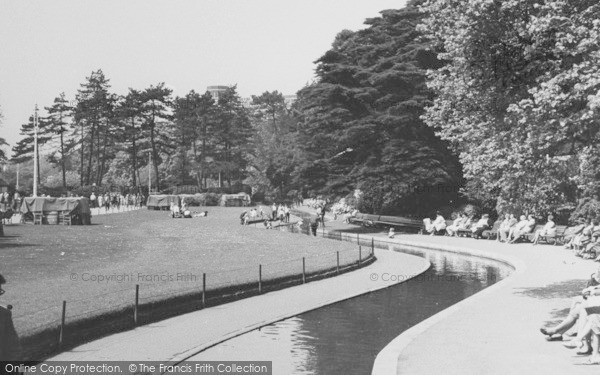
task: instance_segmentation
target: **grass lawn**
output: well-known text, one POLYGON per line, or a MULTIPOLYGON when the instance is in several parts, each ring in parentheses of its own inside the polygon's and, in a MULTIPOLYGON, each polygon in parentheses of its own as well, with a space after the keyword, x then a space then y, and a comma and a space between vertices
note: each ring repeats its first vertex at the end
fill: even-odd
POLYGON ((67 321, 76 320, 134 304, 135 284, 140 284, 140 303, 151 301, 202 290, 202 273, 207 273, 207 289, 238 283, 256 282, 258 275, 258 265, 263 264, 263 281, 274 277, 297 274, 302 271, 302 257, 306 257, 306 271, 310 272, 335 266, 337 250, 342 264, 356 262, 358 255, 357 245, 266 229, 262 226, 241 226, 239 220, 240 208, 207 207, 209 214, 207 218, 171 219, 167 212, 142 210, 92 217, 92 226, 39 226, 15 224, 5 226, 5 237, 0 237, 0 272, 7 278, 6 293, 0 299, 3 304, 12 304, 15 324, 20 335, 28 335, 60 323, 62 300, 67 300, 67 321))

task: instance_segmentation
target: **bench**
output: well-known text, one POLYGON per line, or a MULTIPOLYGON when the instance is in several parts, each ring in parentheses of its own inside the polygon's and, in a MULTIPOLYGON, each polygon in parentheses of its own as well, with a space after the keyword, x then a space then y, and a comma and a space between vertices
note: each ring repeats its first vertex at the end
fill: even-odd
POLYGON ((538 242, 544 241, 545 242, 552 245, 558 245, 563 244, 563 242, 566 230, 567 230, 567 226, 556 226, 556 230, 554 235, 540 236, 538 240, 538 242))
POLYGON ((422 229, 423 224, 420 220, 416 220, 402 217, 389 216, 358 213, 357 215, 349 218, 349 223, 354 224, 365 226, 384 225, 399 228, 407 228, 413 230, 418 231, 422 229))
POLYGON ((519 238, 527 241, 532 242, 536 232, 543 229, 544 225, 539 224, 535 226, 530 232, 522 234, 519 238))

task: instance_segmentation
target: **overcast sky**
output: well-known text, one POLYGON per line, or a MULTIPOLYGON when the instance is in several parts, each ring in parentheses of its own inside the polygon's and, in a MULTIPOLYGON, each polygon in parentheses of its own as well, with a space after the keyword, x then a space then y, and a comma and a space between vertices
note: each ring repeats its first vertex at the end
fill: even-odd
POLYGON ((314 78, 314 62, 329 48, 336 34, 343 29, 360 30, 366 18, 378 16, 380 10, 404 7, 405 0, 174 0, 165 1, 145 0, 70 0, 40 0, 36 1, 0 0, 0 109, 4 115, 0 135, 12 144, 19 139, 18 131, 21 124, 26 122, 36 103, 41 107, 49 106, 57 95, 63 91, 73 100, 78 87, 93 70, 102 69, 117 94, 125 94, 129 87, 140 89, 163 81, 173 89, 175 95, 183 95, 192 89, 203 93, 208 85, 237 84, 239 93, 244 97, 274 90, 287 94, 293 94, 314 78))

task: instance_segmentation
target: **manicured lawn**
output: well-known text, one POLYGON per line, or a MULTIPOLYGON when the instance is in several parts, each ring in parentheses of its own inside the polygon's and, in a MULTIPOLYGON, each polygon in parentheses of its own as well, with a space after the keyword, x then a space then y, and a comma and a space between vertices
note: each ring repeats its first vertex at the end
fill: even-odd
POLYGON ((307 272, 331 267, 336 264, 336 252, 340 251, 341 264, 356 262, 358 255, 357 245, 266 229, 261 225, 245 227, 239 224, 240 208, 207 207, 209 214, 207 218, 171 219, 167 212, 142 210, 93 217, 91 226, 54 226, 11 225, 5 226, 5 237, 0 238, 0 272, 7 278, 6 293, 0 299, 2 304, 12 304, 16 328, 21 335, 26 335, 57 324, 60 320, 62 301, 67 300, 67 320, 72 321, 133 304, 136 284, 140 284, 140 303, 202 290, 202 273, 207 273, 207 289, 230 284, 254 282, 258 276, 258 265, 263 264, 263 279, 300 273, 302 269, 302 257, 306 257, 307 272))

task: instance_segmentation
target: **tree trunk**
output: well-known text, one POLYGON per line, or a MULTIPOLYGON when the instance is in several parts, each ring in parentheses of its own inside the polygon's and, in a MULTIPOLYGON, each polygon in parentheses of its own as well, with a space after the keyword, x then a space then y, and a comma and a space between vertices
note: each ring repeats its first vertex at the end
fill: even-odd
POLYGON ((95 130, 95 126, 96 125, 92 124, 90 142, 88 161, 88 167, 86 173, 85 185, 90 185, 90 181, 92 166, 93 159, 94 145, 95 130))
POLYGON ((137 180, 136 176, 137 172, 137 152, 136 143, 135 124, 135 120, 136 119, 132 118, 132 162, 133 172, 132 176, 133 182, 133 186, 137 186, 137 180))
POLYGON ((83 123, 81 123, 81 148, 80 167, 80 186, 83 186, 84 182, 84 130, 83 123))
POLYGON ((159 184, 160 182, 158 174, 158 161, 156 149, 155 134, 155 128, 154 117, 153 115, 152 121, 150 125, 150 138, 151 142, 153 163, 155 175, 155 185, 158 192, 160 190, 160 186, 159 184))
POLYGON ((98 170, 97 185, 99 186, 101 185, 105 167, 106 165, 106 150, 108 142, 109 126, 109 121, 107 117, 106 124, 106 125, 104 133, 104 137, 102 155, 102 159, 100 165, 99 172, 98 170))

